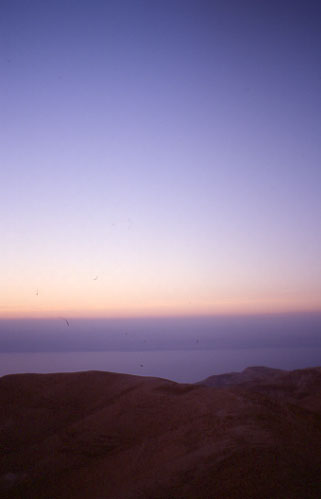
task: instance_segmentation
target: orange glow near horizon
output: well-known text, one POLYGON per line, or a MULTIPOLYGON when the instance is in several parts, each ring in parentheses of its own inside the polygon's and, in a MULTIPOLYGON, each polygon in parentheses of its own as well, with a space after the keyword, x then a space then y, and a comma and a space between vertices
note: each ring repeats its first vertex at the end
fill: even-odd
POLYGON ((32 275, 37 275, 37 269, 26 270, 22 278, 17 273, 6 277, 6 286, 0 284, 0 318, 47 318, 61 316, 79 318, 130 317, 242 315, 306 312, 321 312, 321 293, 317 283, 294 282, 288 279, 289 283, 282 287, 275 278, 269 280, 268 272, 265 270, 265 280, 260 280, 262 274, 234 274, 226 268, 219 271, 214 268, 218 282, 225 283, 215 285, 202 269, 198 274, 199 268, 191 269, 186 265, 175 272, 172 264, 169 269, 162 268, 155 270, 153 275, 148 267, 145 272, 133 271, 128 264, 126 271, 119 275, 113 274, 111 269, 107 269, 95 279, 96 274, 87 268, 75 275, 51 270, 36 282, 32 275))
POLYGON ((166 317, 213 316, 262 315, 269 314, 316 313, 321 311, 321 305, 320 300, 311 300, 300 301, 281 300, 268 302, 263 300, 251 301, 242 301, 222 300, 212 304, 191 304, 176 303, 172 305, 164 303, 144 305, 138 303, 130 305, 121 304, 117 305, 115 302, 111 307, 95 306, 88 306, 78 307, 67 304, 63 305, 58 301, 50 307, 44 303, 40 306, 25 306, 17 303, 11 307, 1 306, 0 311, 0 319, 41 318, 54 318, 58 316, 62 316, 76 318, 113 318, 166 317))

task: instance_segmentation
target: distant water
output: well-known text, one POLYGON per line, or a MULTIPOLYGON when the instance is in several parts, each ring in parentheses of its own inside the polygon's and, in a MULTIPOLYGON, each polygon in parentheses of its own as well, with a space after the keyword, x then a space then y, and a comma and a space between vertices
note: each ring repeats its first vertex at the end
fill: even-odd
POLYGON ((98 370, 166 378, 179 382, 196 382, 211 375, 241 370, 248 366, 259 365, 284 369, 296 369, 321 365, 321 347, 264 348, 192 350, 130 351, 73 352, 15 353, 0 353, 0 375, 29 372, 39 373, 58 372, 69 372, 89 370, 98 370))

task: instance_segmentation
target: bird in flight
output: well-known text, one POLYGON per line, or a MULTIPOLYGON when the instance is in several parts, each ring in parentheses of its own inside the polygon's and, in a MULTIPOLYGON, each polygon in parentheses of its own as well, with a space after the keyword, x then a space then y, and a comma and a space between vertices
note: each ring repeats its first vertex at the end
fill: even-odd
POLYGON ((65 321, 67 326, 70 327, 69 321, 65 318, 61 317, 61 319, 65 321))
POLYGON ((98 275, 94 277, 93 280, 98 280, 98 275))

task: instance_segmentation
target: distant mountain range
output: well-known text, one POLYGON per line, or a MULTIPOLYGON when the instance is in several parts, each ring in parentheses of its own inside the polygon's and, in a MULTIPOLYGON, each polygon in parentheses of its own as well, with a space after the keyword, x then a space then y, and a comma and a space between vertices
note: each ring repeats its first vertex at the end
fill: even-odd
POLYGON ((179 384, 168 380, 95 371, 74 373, 9 375, 0 378, 0 495, 4 498, 69 498, 110 498, 117 499, 150 498, 219 498, 321 498, 321 368, 285 371, 263 367, 249 367, 242 372, 213 376, 196 384, 179 384))

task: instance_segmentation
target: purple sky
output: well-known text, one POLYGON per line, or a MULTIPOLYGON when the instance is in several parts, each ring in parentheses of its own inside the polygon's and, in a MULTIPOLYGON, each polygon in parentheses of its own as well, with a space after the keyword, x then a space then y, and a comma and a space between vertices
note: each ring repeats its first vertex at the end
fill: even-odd
POLYGON ((0 230, 0 317, 33 316, 104 316, 238 313, 321 310, 321 140, 321 7, 319 2, 163 0, 73 1, 2 0, 0 7, 0 230))

